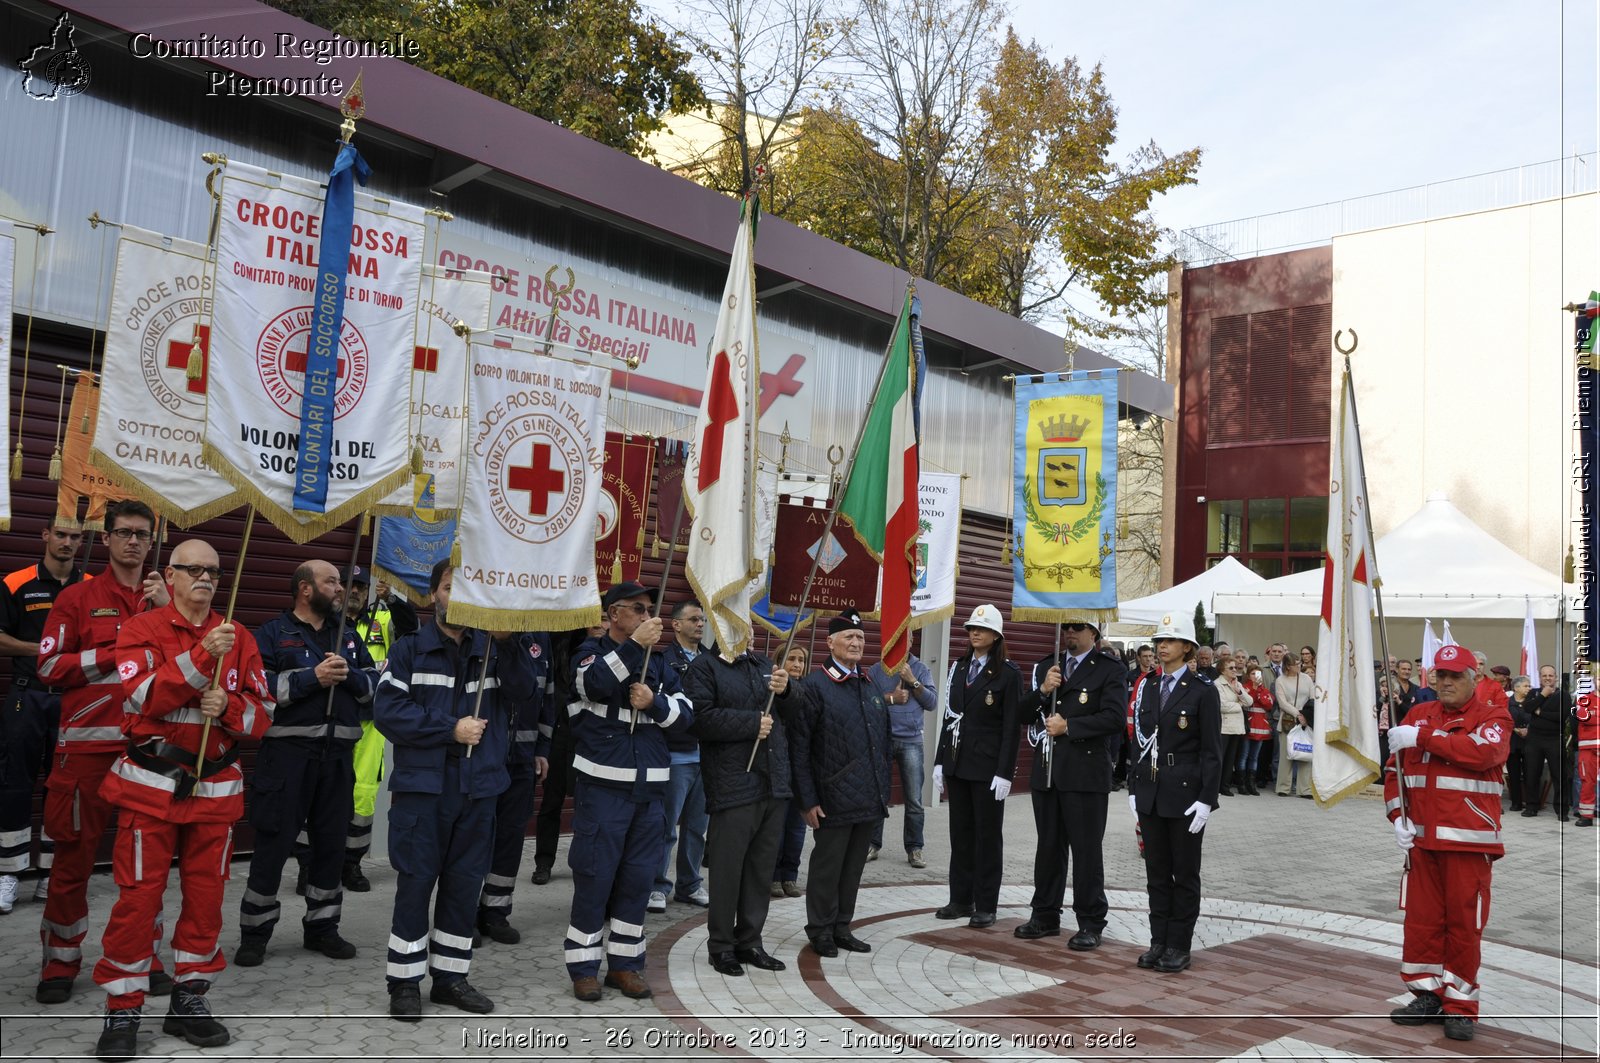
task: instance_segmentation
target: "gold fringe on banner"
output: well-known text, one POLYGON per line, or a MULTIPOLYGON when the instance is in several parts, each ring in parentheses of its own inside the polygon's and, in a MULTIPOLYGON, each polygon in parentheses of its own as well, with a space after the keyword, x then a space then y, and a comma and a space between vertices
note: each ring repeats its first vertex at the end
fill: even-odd
MULTIPOLYGON (((789 629, 781 629, 758 614, 752 612, 751 619, 759 626, 779 637, 787 637, 789 629)), ((801 631, 811 626, 817 618, 818 613, 814 610, 810 610, 805 617, 795 624, 793 630, 801 631)))
POLYGON ((1032 607, 1013 607, 1010 618, 1014 622, 1030 622, 1059 623, 1071 618, 1088 618, 1096 621, 1097 626, 1102 628, 1117 621, 1117 611, 1113 609, 1047 609, 1032 607))
POLYGON ((246 476, 228 464, 223 454, 208 441, 202 444, 202 455, 209 467, 234 487, 243 501, 251 505, 294 543, 304 544, 348 522, 364 511, 375 507, 377 501, 406 483, 412 475, 408 467, 401 467, 363 490, 359 494, 322 514, 308 515, 309 519, 302 522, 292 509, 285 509, 246 476))
POLYGON ((374 582, 386 582, 395 590, 400 593, 413 605, 420 608, 428 607, 431 603, 430 597, 425 593, 418 593, 403 579, 397 574, 381 565, 372 564, 371 571, 374 582))
POLYGON ((598 598, 593 604, 570 610, 550 611, 539 610, 513 611, 465 604, 452 601, 446 619, 449 624, 466 626, 486 631, 556 631, 597 625, 603 621, 598 598))
POLYGON ((232 511, 244 503, 238 493, 230 493, 200 507, 190 508, 182 507, 151 488, 144 482, 118 465, 113 457, 98 449, 91 447, 90 464, 130 497, 143 501, 169 522, 185 530, 232 511))

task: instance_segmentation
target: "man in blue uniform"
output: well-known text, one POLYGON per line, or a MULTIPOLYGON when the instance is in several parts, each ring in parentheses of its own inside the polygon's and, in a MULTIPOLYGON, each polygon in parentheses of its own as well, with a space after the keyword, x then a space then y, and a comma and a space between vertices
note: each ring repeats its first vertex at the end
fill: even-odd
POLYGON ((518 641, 529 659, 534 675, 534 697, 525 702, 507 706, 512 709, 512 733, 508 759, 509 785, 496 801, 492 860, 479 901, 477 926, 480 933, 502 944, 516 944, 522 939, 519 931, 509 923, 515 884, 525 844, 527 824, 533 813, 536 784, 547 777, 552 734, 552 694, 550 684, 551 642, 546 633, 526 633, 518 641))
POLYGON ((528 655, 509 632, 480 632, 447 622, 453 574, 448 561, 440 561, 430 576, 435 622, 393 645, 375 700, 374 722, 394 746, 394 770, 390 778, 390 861, 398 875, 387 966, 391 1016, 404 1021, 420 1021, 420 980, 426 971, 433 975, 430 1001, 481 1014, 493 1011, 492 1001, 466 981, 472 955, 475 916, 484 879, 490 867, 496 797, 510 784, 506 763, 511 731, 510 707, 532 698, 534 678, 528 655))
POLYGON ((574 878, 574 897, 564 945, 566 964, 577 1000, 600 1000, 599 961, 607 958, 606 984, 637 1000, 653 995, 641 972, 645 964, 644 917, 654 878, 662 863, 665 833, 663 799, 669 775, 668 731, 688 729, 693 717, 691 702, 680 690, 677 674, 660 654, 645 655, 661 637, 662 620, 650 616, 649 592, 636 582, 611 586, 602 600, 606 633, 585 641, 574 656, 574 700, 569 707, 575 750, 575 808, 569 862, 574 878))
POLYGON ((303 827, 309 846, 303 947, 334 959, 352 959, 357 949, 339 935, 345 841, 353 800, 352 748, 361 735, 360 716, 372 700, 378 675, 367 649, 347 624, 336 648, 333 644, 344 600, 338 570, 327 561, 315 560, 300 564, 292 578, 293 606, 257 629, 256 639, 277 707, 273 723, 265 735, 252 772, 249 816, 257 837, 240 910, 241 942, 234 959, 241 968, 260 965, 281 912, 277 895, 284 866, 303 827))

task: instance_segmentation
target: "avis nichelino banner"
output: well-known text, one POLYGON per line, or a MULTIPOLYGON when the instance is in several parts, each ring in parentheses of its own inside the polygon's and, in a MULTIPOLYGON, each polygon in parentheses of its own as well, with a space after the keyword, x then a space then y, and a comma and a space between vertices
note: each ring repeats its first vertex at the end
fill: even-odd
POLYGON ((411 480, 412 437, 397 428, 407 424, 423 258, 423 211, 415 206, 354 192, 343 315, 333 379, 331 440, 311 462, 302 457, 302 400, 307 389, 322 386, 308 368, 318 292, 327 282, 318 243, 323 230, 323 195, 317 183, 230 161, 224 169, 206 388, 207 406, 204 452, 207 463, 292 540, 303 543, 349 520, 411 480), (326 475, 326 493, 321 513, 296 512, 295 495, 326 475))
POLYGON ((1115 526, 1117 479, 1117 380, 1115 374, 1048 374, 1041 377, 1018 377, 1015 393, 1013 557, 1013 621, 1058 622, 1065 612, 1087 613, 1109 624, 1116 611, 1115 526))

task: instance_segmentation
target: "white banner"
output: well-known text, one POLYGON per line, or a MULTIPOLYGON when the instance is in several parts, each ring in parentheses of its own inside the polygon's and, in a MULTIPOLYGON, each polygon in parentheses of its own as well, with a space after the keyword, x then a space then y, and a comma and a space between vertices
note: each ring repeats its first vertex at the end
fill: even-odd
POLYGON ((422 473, 415 483, 404 484, 375 507, 379 512, 405 516, 418 509, 428 520, 460 509, 467 375, 472 335, 482 338, 487 329, 490 303, 490 275, 475 271, 463 272, 424 266, 412 367, 409 429, 413 445, 421 447, 422 473), (471 331, 463 337, 454 332, 458 322, 471 331))
POLYGON ((961 502, 961 474, 932 472, 925 469, 920 472, 919 487, 920 531, 917 542, 916 582, 911 597, 911 626, 916 628, 950 617, 954 612, 958 553, 962 511, 961 502))
MULTIPOLYGON (((7 446, 10 442, 11 376, 10 372, 14 302, 14 278, 16 254, 16 240, 8 235, 0 235, 0 379, 4 379, 5 399, 0 405, 0 453, 9 453, 7 446)), ((0 479, 0 531, 10 530, 11 517, 10 476, 4 474, 0 479)))
POLYGON ((410 479, 411 439, 396 427, 406 425, 423 256, 423 210, 357 192, 338 363, 326 507, 322 514, 294 512, 301 407, 318 269, 323 193, 316 183, 229 161, 224 174, 207 390, 205 458, 276 526, 297 543, 308 541, 375 504, 410 479))
POLYGON ((208 328, 203 324, 212 309, 205 246, 126 225, 121 229, 104 351, 99 409, 90 455, 92 464, 179 527, 189 527, 237 507, 242 501, 232 486, 208 467, 202 457, 205 423, 208 328), (197 380, 187 379, 196 340, 200 343, 197 380))
POLYGON ((472 347, 465 489, 457 537, 461 561, 456 570, 447 619, 487 630, 558 630, 592 625, 601 621, 594 563, 594 529, 602 496, 609 369, 475 343, 472 347))

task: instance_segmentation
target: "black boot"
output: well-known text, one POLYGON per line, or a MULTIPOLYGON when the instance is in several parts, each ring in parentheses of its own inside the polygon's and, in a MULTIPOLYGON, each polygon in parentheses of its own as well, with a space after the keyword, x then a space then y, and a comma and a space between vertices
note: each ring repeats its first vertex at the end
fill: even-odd
POLYGON ((1243 789, 1243 785, 1239 780, 1238 773, 1236 772, 1230 776, 1225 774, 1222 780, 1219 790, 1219 796, 1230 797, 1235 796, 1236 791, 1233 787, 1238 787, 1239 791, 1243 789))
POLYGON ((96 1045, 97 1059, 104 1061, 134 1060, 138 1055, 137 1036, 142 1016, 141 1008, 106 1011, 103 1029, 96 1045))
POLYGON ((1260 792, 1253 777, 1247 773, 1244 778, 1244 782, 1248 788, 1244 792, 1251 796, 1259 796, 1260 792))
POLYGON ((344 864, 341 877, 342 884, 345 889, 351 892, 363 893, 371 890, 370 882, 361 870, 359 859, 352 861, 348 861, 344 864))
POLYGON ((205 980, 192 980, 174 984, 168 1013, 163 1023, 163 1032, 183 1038, 191 1044, 200 1047, 213 1047, 227 1044, 230 1039, 229 1031, 212 1016, 204 995, 209 986, 205 980))

